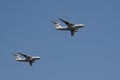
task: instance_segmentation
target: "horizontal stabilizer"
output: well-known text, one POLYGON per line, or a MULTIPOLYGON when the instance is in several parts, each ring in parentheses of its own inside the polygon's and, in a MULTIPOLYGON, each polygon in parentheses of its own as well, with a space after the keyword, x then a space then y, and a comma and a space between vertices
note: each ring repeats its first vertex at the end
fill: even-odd
POLYGON ((53 21, 51 22, 54 24, 59 24, 57 22, 53 21))
POLYGON ((14 56, 18 56, 18 55, 13 53, 14 56))

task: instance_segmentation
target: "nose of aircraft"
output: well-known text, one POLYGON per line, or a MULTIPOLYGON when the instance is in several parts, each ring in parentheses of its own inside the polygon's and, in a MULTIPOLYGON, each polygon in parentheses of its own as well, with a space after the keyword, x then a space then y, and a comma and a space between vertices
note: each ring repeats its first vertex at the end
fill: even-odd
POLYGON ((80 29, 81 28, 85 27, 85 24, 79 24, 80 29))
POLYGON ((85 27, 85 24, 81 24, 81 26, 85 27))
POLYGON ((40 57, 37 58, 40 59, 40 57))
POLYGON ((38 56, 35 57, 38 59, 40 59, 40 57, 38 56))
POLYGON ((31 58, 37 59, 41 59, 40 58, 39 56, 35 56, 31 58))

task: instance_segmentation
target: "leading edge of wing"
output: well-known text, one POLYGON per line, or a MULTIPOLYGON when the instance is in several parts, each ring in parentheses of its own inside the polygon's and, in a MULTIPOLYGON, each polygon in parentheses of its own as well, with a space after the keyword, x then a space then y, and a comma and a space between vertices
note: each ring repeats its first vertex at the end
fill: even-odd
POLYGON ((59 18, 59 20, 65 23, 65 24, 69 26, 73 26, 74 24, 61 18, 59 18))
POLYGON ((31 57, 27 55, 19 52, 16 54, 22 55, 24 57, 28 58, 31 57))

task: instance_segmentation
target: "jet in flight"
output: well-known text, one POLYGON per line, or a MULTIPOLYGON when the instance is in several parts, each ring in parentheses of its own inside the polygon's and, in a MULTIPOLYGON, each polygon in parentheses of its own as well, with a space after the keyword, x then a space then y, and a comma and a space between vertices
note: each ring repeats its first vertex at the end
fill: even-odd
POLYGON ((66 24, 67 26, 66 27, 62 27, 58 22, 52 21, 55 26, 56 30, 71 31, 71 36, 74 36, 74 33, 79 31, 77 30, 80 28, 82 28, 86 26, 83 24, 76 24, 72 23, 60 18, 59 20, 66 24))
POLYGON ((35 63, 35 61, 40 59, 40 57, 38 56, 30 56, 19 52, 16 54, 12 54, 16 57, 16 61, 21 62, 29 62, 30 66, 32 66, 32 63, 35 63), (22 56, 22 57, 21 58, 21 56, 22 56))

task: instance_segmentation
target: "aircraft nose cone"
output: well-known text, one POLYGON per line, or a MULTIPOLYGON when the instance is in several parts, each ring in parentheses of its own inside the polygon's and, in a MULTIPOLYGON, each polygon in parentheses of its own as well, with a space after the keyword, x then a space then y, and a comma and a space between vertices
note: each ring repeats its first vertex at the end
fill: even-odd
POLYGON ((37 58, 40 59, 40 57, 37 58))
POLYGON ((85 24, 80 24, 81 28, 85 27, 85 24))
POLYGON ((85 24, 82 24, 83 27, 85 27, 85 24))

